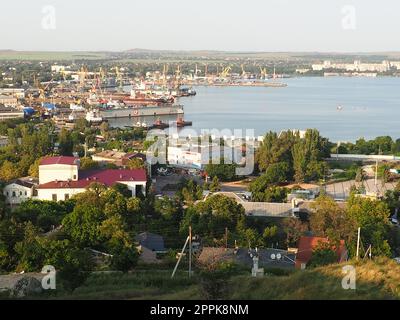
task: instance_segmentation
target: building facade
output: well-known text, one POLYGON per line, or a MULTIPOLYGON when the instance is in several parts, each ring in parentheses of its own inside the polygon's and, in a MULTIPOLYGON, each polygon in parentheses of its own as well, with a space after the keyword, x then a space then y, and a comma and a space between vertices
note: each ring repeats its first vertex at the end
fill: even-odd
POLYGON ((114 169, 103 169, 83 171, 79 170, 79 159, 72 157, 52 157, 43 159, 39 166, 39 184, 37 187, 37 194, 36 198, 40 200, 57 201, 64 201, 69 199, 75 195, 84 192, 92 183, 98 183, 107 187, 111 187, 116 184, 124 184, 131 192, 133 198, 140 195, 145 195, 146 191, 147 175, 145 169, 128 170, 114 169))
POLYGON ((3 193, 5 197, 5 202, 11 206, 20 204, 25 201, 34 197, 35 195, 35 188, 38 184, 38 180, 34 178, 28 178, 24 178, 18 179, 5 186, 3 190, 3 193))

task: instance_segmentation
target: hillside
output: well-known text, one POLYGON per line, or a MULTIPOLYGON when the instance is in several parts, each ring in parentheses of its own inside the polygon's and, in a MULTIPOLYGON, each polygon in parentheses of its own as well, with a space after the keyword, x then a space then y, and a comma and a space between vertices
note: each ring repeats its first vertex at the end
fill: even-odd
MULTIPOLYGON (((226 295, 222 298, 240 300, 315 300, 319 299, 326 300, 353 300, 384 299, 400 299, 400 265, 386 258, 376 260, 353 264, 356 268, 357 275, 356 290, 344 290, 341 285, 343 276, 342 271, 343 265, 333 265, 302 271, 298 271, 282 276, 272 275, 257 279, 252 278, 248 275, 235 276, 228 281, 225 289, 226 295)), ((85 285, 77 289, 74 293, 58 292, 36 298, 53 299, 135 299, 166 300, 195 300, 204 298, 199 280, 195 275, 190 281, 184 271, 180 271, 175 279, 170 279, 170 270, 143 270, 138 272, 127 274, 99 274, 90 276, 85 285)))
POLYGON ((331 299, 335 300, 340 299, 350 300, 351 299, 400 299, 400 266, 393 261, 381 258, 376 261, 368 261, 364 263, 357 263, 353 265, 356 267, 356 290, 344 290, 341 285, 343 276, 342 271, 343 265, 334 265, 303 271, 298 271, 291 275, 286 277, 269 277, 261 279, 242 278, 232 282, 231 291, 235 293, 229 298, 234 299, 270 299, 283 300, 288 299, 292 300, 303 299, 320 299, 324 300, 331 299))

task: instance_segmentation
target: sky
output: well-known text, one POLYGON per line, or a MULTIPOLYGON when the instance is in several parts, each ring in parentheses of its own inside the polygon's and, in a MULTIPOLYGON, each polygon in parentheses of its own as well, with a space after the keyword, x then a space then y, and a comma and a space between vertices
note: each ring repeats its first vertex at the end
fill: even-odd
POLYGON ((170 50, 272 51, 361 52, 400 51, 400 43, 398 39, 400 28, 400 1, 395 0, 207 0, 61 0, 2 0, 0 12, 0 49, 39 51, 122 51, 136 48, 170 50))

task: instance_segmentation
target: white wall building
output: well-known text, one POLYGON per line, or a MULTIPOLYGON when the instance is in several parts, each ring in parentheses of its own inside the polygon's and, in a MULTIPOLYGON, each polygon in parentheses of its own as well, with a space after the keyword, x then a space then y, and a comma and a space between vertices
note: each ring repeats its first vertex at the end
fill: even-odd
POLYGON ((4 193, 6 203, 12 205, 18 205, 27 200, 35 196, 35 188, 38 183, 37 179, 27 177, 29 178, 24 178, 18 179, 5 186, 3 190, 3 195, 4 193))
POLYGON ((169 165, 187 168, 202 169, 211 162, 218 165, 223 158, 225 163, 229 163, 228 159, 233 163, 241 163, 242 158, 240 149, 220 146, 217 144, 204 145, 192 144, 184 144, 186 145, 168 146, 167 159, 169 165))
POLYGON ((330 69, 343 70, 347 71, 360 72, 385 72, 389 71, 391 67, 391 63, 388 61, 383 61, 380 63, 363 63, 359 60, 357 60, 352 63, 333 63, 329 60, 325 60, 322 64, 313 64, 311 68, 315 71, 320 71, 330 69))
POLYGON ((69 157, 62 156, 56 157, 46 158, 42 160, 39 166, 39 183, 42 184, 57 180, 60 181, 77 181, 78 177, 79 159, 74 157, 69 157))
POLYGON ((39 167, 39 181, 40 185, 37 188, 37 199, 41 200, 56 201, 62 201, 70 199, 71 197, 84 191, 93 183, 99 183, 111 188, 114 184, 125 184, 131 192, 133 197, 137 196, 141 194, 145 195, 146 190, 147 176, 146 171, 142 169, 131 170, 127 169, 118 169, 114 170, 110 169, 104 169, 83 171, 79 171, 79 159, 72 157, 53 157, 43 159, 39 167))

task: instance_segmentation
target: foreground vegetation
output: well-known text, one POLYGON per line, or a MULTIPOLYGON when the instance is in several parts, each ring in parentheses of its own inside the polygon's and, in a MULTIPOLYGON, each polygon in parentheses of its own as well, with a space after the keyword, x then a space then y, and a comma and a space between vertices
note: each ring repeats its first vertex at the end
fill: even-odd
MULTIPOLYGON (((300 300, 304 299, 309 300, 321 299, 325 300, 388 299, 400 299, 400 265, 386 258, 377 258, 376 260, 352 261, 348 264, 355 266, 356 270, 356 290, 343 290, 342 285, 343 274, 342 267, 347 264, 336 264, 302 271, 298 270, 284 273, 270 273, 263 278, 250 278, 250 270, 233 274, 223 281, 219 289, 219 296, 213 298, 220 298, 236 300, 300 300)), ((62 290, 34 297, 41 299, 140 299, 171 300, 210 299, 209 293, 216 287, 211 288, 205 285, 206 278, 198 271, 190 280, 185 272, 178 272, 174 279, 170 278, 171 270, 144 270, 126 274, 92 274, 81 287, 77 288, 72 295, 67 291, 62 290)))

